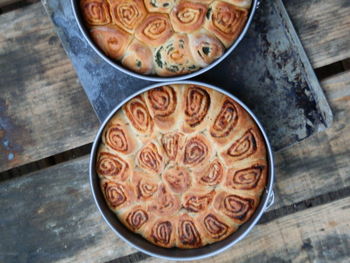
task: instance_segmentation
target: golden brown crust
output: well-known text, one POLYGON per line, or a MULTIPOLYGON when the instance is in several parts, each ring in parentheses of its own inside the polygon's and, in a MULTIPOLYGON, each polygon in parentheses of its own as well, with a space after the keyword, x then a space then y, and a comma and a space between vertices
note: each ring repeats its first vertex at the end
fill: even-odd
POLYGON ((241 32, 248 18, 248 10, 240 8, 226 2, 218 1, 214 1, 210 6, 210 12, 206 19, 204 27, 209 31, 213 32, 216 36, 224 44, 227 49, 238 36, 241 32))
POLYGON ((141 94, 127 102, 123 108, 115 114, 102 133, 102 141, 97 155, 96 170, 101 180, 101 187, 108 205, 126 227, 158 246, 169 248, 174 247, 188 249, 201 247, 225 239, 251 218, 259 204, 261 196, 265 188, 269 169, 267 159, 265 141, 258 126, 243 107, 225 95, 209 88, 196 85, 172 85, 159 87, 141 94))
POLYGON ((149 12, 153 12, 158 13, 156 12, 163 13, 169 13, 179 0, 145 0, 145 5, 149 12))
POLYGON ((143 74, 149 74, 153 71, 152 50, 146 45, 141 42, 134 39, 127 49, 125 55, 122 60, 122 64, 126 67, 136 72, 143 74))
POLYGON ((189 46, 188 36, 185 34, 176 33, 166 42, 154 51, 154 61, 156 73, 160 76, 169 76, 180 75, 192 72, 197 70, 198 68, 194 61, 190 51, 189 46))
POLYGON ((90 34, 92 38, 98 47, 102 49, 105 54, 113 59, 118 60, 122 58, 125 53, 128 46, 131 40, 131 36, 126 32, 120 28, 116 26, 112 25, 106 25, 104 26, 96 26, 90 29, 90 34))
POLYGON ((181 1, 178 5, 173 8, 170 14, 170 19, 173 27, 176 32, 185 33, 190 33, 202 27, 207 10, 207 6, 202 4, 189 1, 181 1))
POLYGON ((157 47, 163 44, 172 36, 173 30, 169 20, 168 16, 164 14, 149 14, 143 21, 136 30, 135 37, 152 47, 157 47))
POLYGON ((224 1, 234 5, 238 7, 243 8, 249 9, 251 7, 252 1, 253 0, 222 0, 224 1))
POLYGON ((111 14, 113 23, 119 26, 132 35, 137 27, 142 21, 147 14, 147 12, 144 5, 143 0, 108 0, 110 7, 111 14))
POLYGON ((104 25, 109 24, 111 21, 108 4, 106 0, 81 0, 80 3, 80 8, 81 8, 84 19, 88 24, 93 26, 104 25))

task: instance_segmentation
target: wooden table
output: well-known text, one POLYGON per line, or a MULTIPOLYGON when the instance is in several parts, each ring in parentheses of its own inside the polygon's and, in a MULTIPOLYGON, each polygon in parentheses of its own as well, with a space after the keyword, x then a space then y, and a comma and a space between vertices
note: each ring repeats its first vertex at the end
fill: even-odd
MULTIPOLYGON (((88 182, 88 161, 91 144, 99 124, 70 63, 65 54, 41 3, 37 0, 0 0, 0 212, 0 262, 135 262, 142 261, 157 262, 161 261, 138 252, 117 238, 102 219, 93 201, 88 182)), ((350 14, 349 0, 285 0, 288 11, 330 103, 334 114, 334 122, 332 127, 292 147, 276 153, 276 181, 275 185, 276 203, 263 217, 261 221, 247 237, 231 249, 204 262, 349 262, 350 257, 350 14)))

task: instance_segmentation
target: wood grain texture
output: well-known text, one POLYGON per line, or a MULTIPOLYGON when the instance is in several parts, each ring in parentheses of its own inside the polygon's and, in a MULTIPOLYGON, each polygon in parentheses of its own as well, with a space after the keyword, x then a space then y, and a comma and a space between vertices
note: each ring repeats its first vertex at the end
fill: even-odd
MULTIPOLYGON (((201 262, 279 262, 347 262, 350 256, 350 222, 350 197, 321 206, 313 208, 281 218, 266 224, 256 226, 252 232, 243 240, 227 251, 209 259, 201 260, 201 262)), ((141 262, 168 262, 154 258, 149 258, 141 262)))
MULTIPOLYGON (((278 259, 285 257, 292 260, 292 256, 302 252, 301 262, 307 255, 311 259, 319 260, 332 259, 327 255, 323 255, 319 247, 323 246, 329 250, 336 249, 335 254, 339 260, 350 251, 336 250, 350 247, 344 229, 349 212, 349 206, 343 211, 340 204, 349 203, 349 191, 339 189, 350 189, 350 166, 348 160, 350 145, 350 101, 349 96, 330 101, 336 114, 333 127, 316 135, 310 139, 276 154, 276 181, 275 185, 276 203, 271 209, 276 212, 271 218, 270 214, 264 224, 259 224, 252 232, 246 240, 238 244, 239 250, 230 256, 253 261, 262 256, 266 256, 266 261, 272 260, 269 250, 273 250, 278 259), (340 197, 332 198, 325 201, 338 200, 328 204, 317 202, 306 202, 301 211, 296 213, 284 210, 293 204, 331 192, 343 191, 340 197), (332 220, 341 226, 336 235, 330 227, 323 226, 332 220), (283 250, 280 244, 282 238, 293 240, 288 249, 283 250), (338 244, 335 248, 328 248, 327 238, 338 244), (252 246, 246 245, 253 242, 257 251, 248 250, 252 246), (245 250, 250 251, 249 255, 241 252, 245 250), (316 204, 316 208, 306 209, 316 204), (309 249, 311 244, 314 249, 309 249)), ((31 174, 0 184, 0 227, 4 242, 0 242, 0 261, 11 262, 24 262, 30 260, 37 262, 57 261, 62 262, 104 262, 122 257, 121 262, 138 261, 144 258, 141 254, 132 254, 136 251, 117 238, 101 218, 90 193, 88 178, 88 156, 58 165, 45 170, 31 174), (22 240, 33 240, 23 244, 22 240)), ((331 95, 335 88, 325 84, 326 94, 331 95)), ((224 256, 223 260, 228 260, 229 256, 224 256)))
POLYGON ((91 142, 98 126, 98 122, 86 97, 78 82, 74 71, 62 48, 49 19, 40 2, 27 7, 1 15, 0 20, 0 148, 0 171, 2 171, 47 157, 91 142))
POLYGON ((323 0, 310 0, 306 1, 294 0, 283 1, 298 33, 305 49, 315 69, 350 57, 350 14, 350 2, 347 0, 335 0, 331 1, 323 0))
POLYGON ((324 88, 326 92, 329 99, 329 100, 336 101, 340 99, 347 99, 350 95, 350 67, 349 70, 328 78, 322 81, 323 88, 324 88))

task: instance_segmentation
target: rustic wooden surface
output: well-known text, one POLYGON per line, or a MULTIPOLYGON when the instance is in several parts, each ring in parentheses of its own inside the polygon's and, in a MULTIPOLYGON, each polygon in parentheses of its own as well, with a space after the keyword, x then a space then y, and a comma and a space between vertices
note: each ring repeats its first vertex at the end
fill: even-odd
MULTIPOLYGON (((346 59, 343 64, 346 71, 322 80, 322 85, 329 100, 334 114, 333 126, 301 143, 276 154, 276 202, 250 234, 233 248, 205 262, 349 262, 350 236, 350 68, 346 59)), ((9 164, 8 168, 43 158, 90 142, 97 126, 97 122, 84 94, 77 83, 74 73, 56 38, 52 46, 48 45, 49 39, 55 35, 39 3, 0 15, 0 100, 6 98, 11 104, 6 103, 6 110, 0 102, 0 150, 13 145, 6 143, 6 132, 14 132, 5 127, 14 127, 19 134, 17 138, 21 143, 34 136, 17 155, 18 164, 9 164), (92 125, 84 130, 88 135, 69 130, 72 124, 79 131, 83 125, 92 125), (25 21, 35 21, 30 27, 25 21), (35 116, 30 113, 40 112, 41 116, 35 116), (19 63, 23 58, 28 64, 19 63), (8 60, 12 56, 18 60, 8 60), (51 58, 43 56, 50 53, 51 58), (11 21, 17 21, 15 27, 11 21), (82 122, 83 117, 88 124, 82 122)), ((88 155, 0 183, 0 262, 134 262, 143 261, 162 262, 136 251, 117 238, 102 219, 92 199, 88 183, 88 155)), ((327 0, 285 1, 305 47, 316 67, 350 57, 342 46, 350 41, 350 36, 343 33, 348 20, 338 14, 340 8, 349 9, 348 2, 337 0, 332 2, 332 8, 327 0), (315 9, 323 21, 318 21, 315 39, 327 34, 325 41, 305 40, 309 22, 318 17, 315 9), (310 14, 303 10, 312 3, 310 14)), ((0 156, 0 168, 3 163, 0 156)))
POLYGON ((40 2, 5 14, 0 16, 0 145, 0 172, 26 163, 35 161, 82 145, 91 142, 98 126, 98 122, 86 97, 78 82, 74 71, 64 52, 49 20, 40 2))
POLYGON ((284 2, 296 29, 299 35, 309 57, 312 63, 315 68, 327 65, 350 57, 350 0, 309 0, 305 1, 295 0, 285 0, 284 2))
MULTIPOLYGON (((145 259, 146 257, 130 247, 117 238, 102 219, 93 201, 88 182, 88 155, 2 184, 0 190, 0 228, 3 242, 0 243, 0 254, 5 262, 33 261, 38 262, 58 261, 63 262, 79 261, 90 262, 105 262, 120 257, 145 259), (34 240, 21 246, 21 252, 17 252, 20 240, 34 240)), ((336 236, 331 226, 323 227, 327 222, 334 221, 341 226, 340 230, 349 227, 349 223, 342 220, 350 217, 350 207, 340 209, 350 197, 350 167, 347 162, 350 155, 350 96, 345 96, 330 100, 335 112, 335 121, 333 127, 295 146, 276 154, 276 182, 275 186, 276 204, 262 217, 262 222, 246 240, 224 254, 217 257, 218 261, 227 260, 233 256, 238 259, 253 260, 272 249, 266 245, 259 247, 259 243, 270 244, 270 239, 275 240, 272 247, 274 252, 266 258, 267 263, 273 256, 290 258, 296 255, 295 249, 301 250, 303 242, 309 242, 308 246, 320 246, 327 237, 342 244, 348 236, 336 236), (307 233, 305 238, 295 234, 316 228, 325 228, 319 240, 317 239, 319 232, 307 233), (280 243, 282 238, 289 235, 293 241, 290 245, 291 252, 280 243), (315 221, 312 227, 304 226, 305 219, 311 222, 315 221), (246 245, 253 242, 257 245, 248 250, 246 245), (306 209, 311 206, 321 206, 313 210, 306 209), (332 208, 331 217, 326 217, 330 209, 332 208)), ((323 81, 326 93, 331 97, 341 89, 345 89, 347 82, 340 82, 336 89, 327 83, 333 83, 332 78, 323 81)), ((347 250, 339 250, 336 255, 338 260, 349 255, 347 250)), ((310 248, 302 252, 304 256, 313 256, 307 253, 317 253, 310 248)), ((315 260, 327 258, 317 254, 315 260)))

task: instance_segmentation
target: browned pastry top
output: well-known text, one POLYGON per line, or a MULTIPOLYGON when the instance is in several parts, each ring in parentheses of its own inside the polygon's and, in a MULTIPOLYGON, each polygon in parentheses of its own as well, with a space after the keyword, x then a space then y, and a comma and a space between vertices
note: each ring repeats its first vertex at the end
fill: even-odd
POLYGON ((107 124, 102 135, 102 142, 99 148, 96 163, 96 171, 100 178, 101 188, 109 206, 125 226, 156 245, 164 247, 197 248, 223 239, 237 230, 240 225, 249 220, 259 204, 261 195, 266 183, 268 171, 265 142, 255 122, 243 108, 227 96, 208 88, 195 85, 171 85, 152 89, 128 101, 107 124))
POLYGON ((173 76, 190 73, 207 66, 220 57, 224 52, 238 37, 246 23, 252 0, 113 0, 80 0, 80 7, 85 23, 89 30, 91 38, 100 49, 109 57, 120 62, 124 66, 135 72, 145 75, 173 76))

